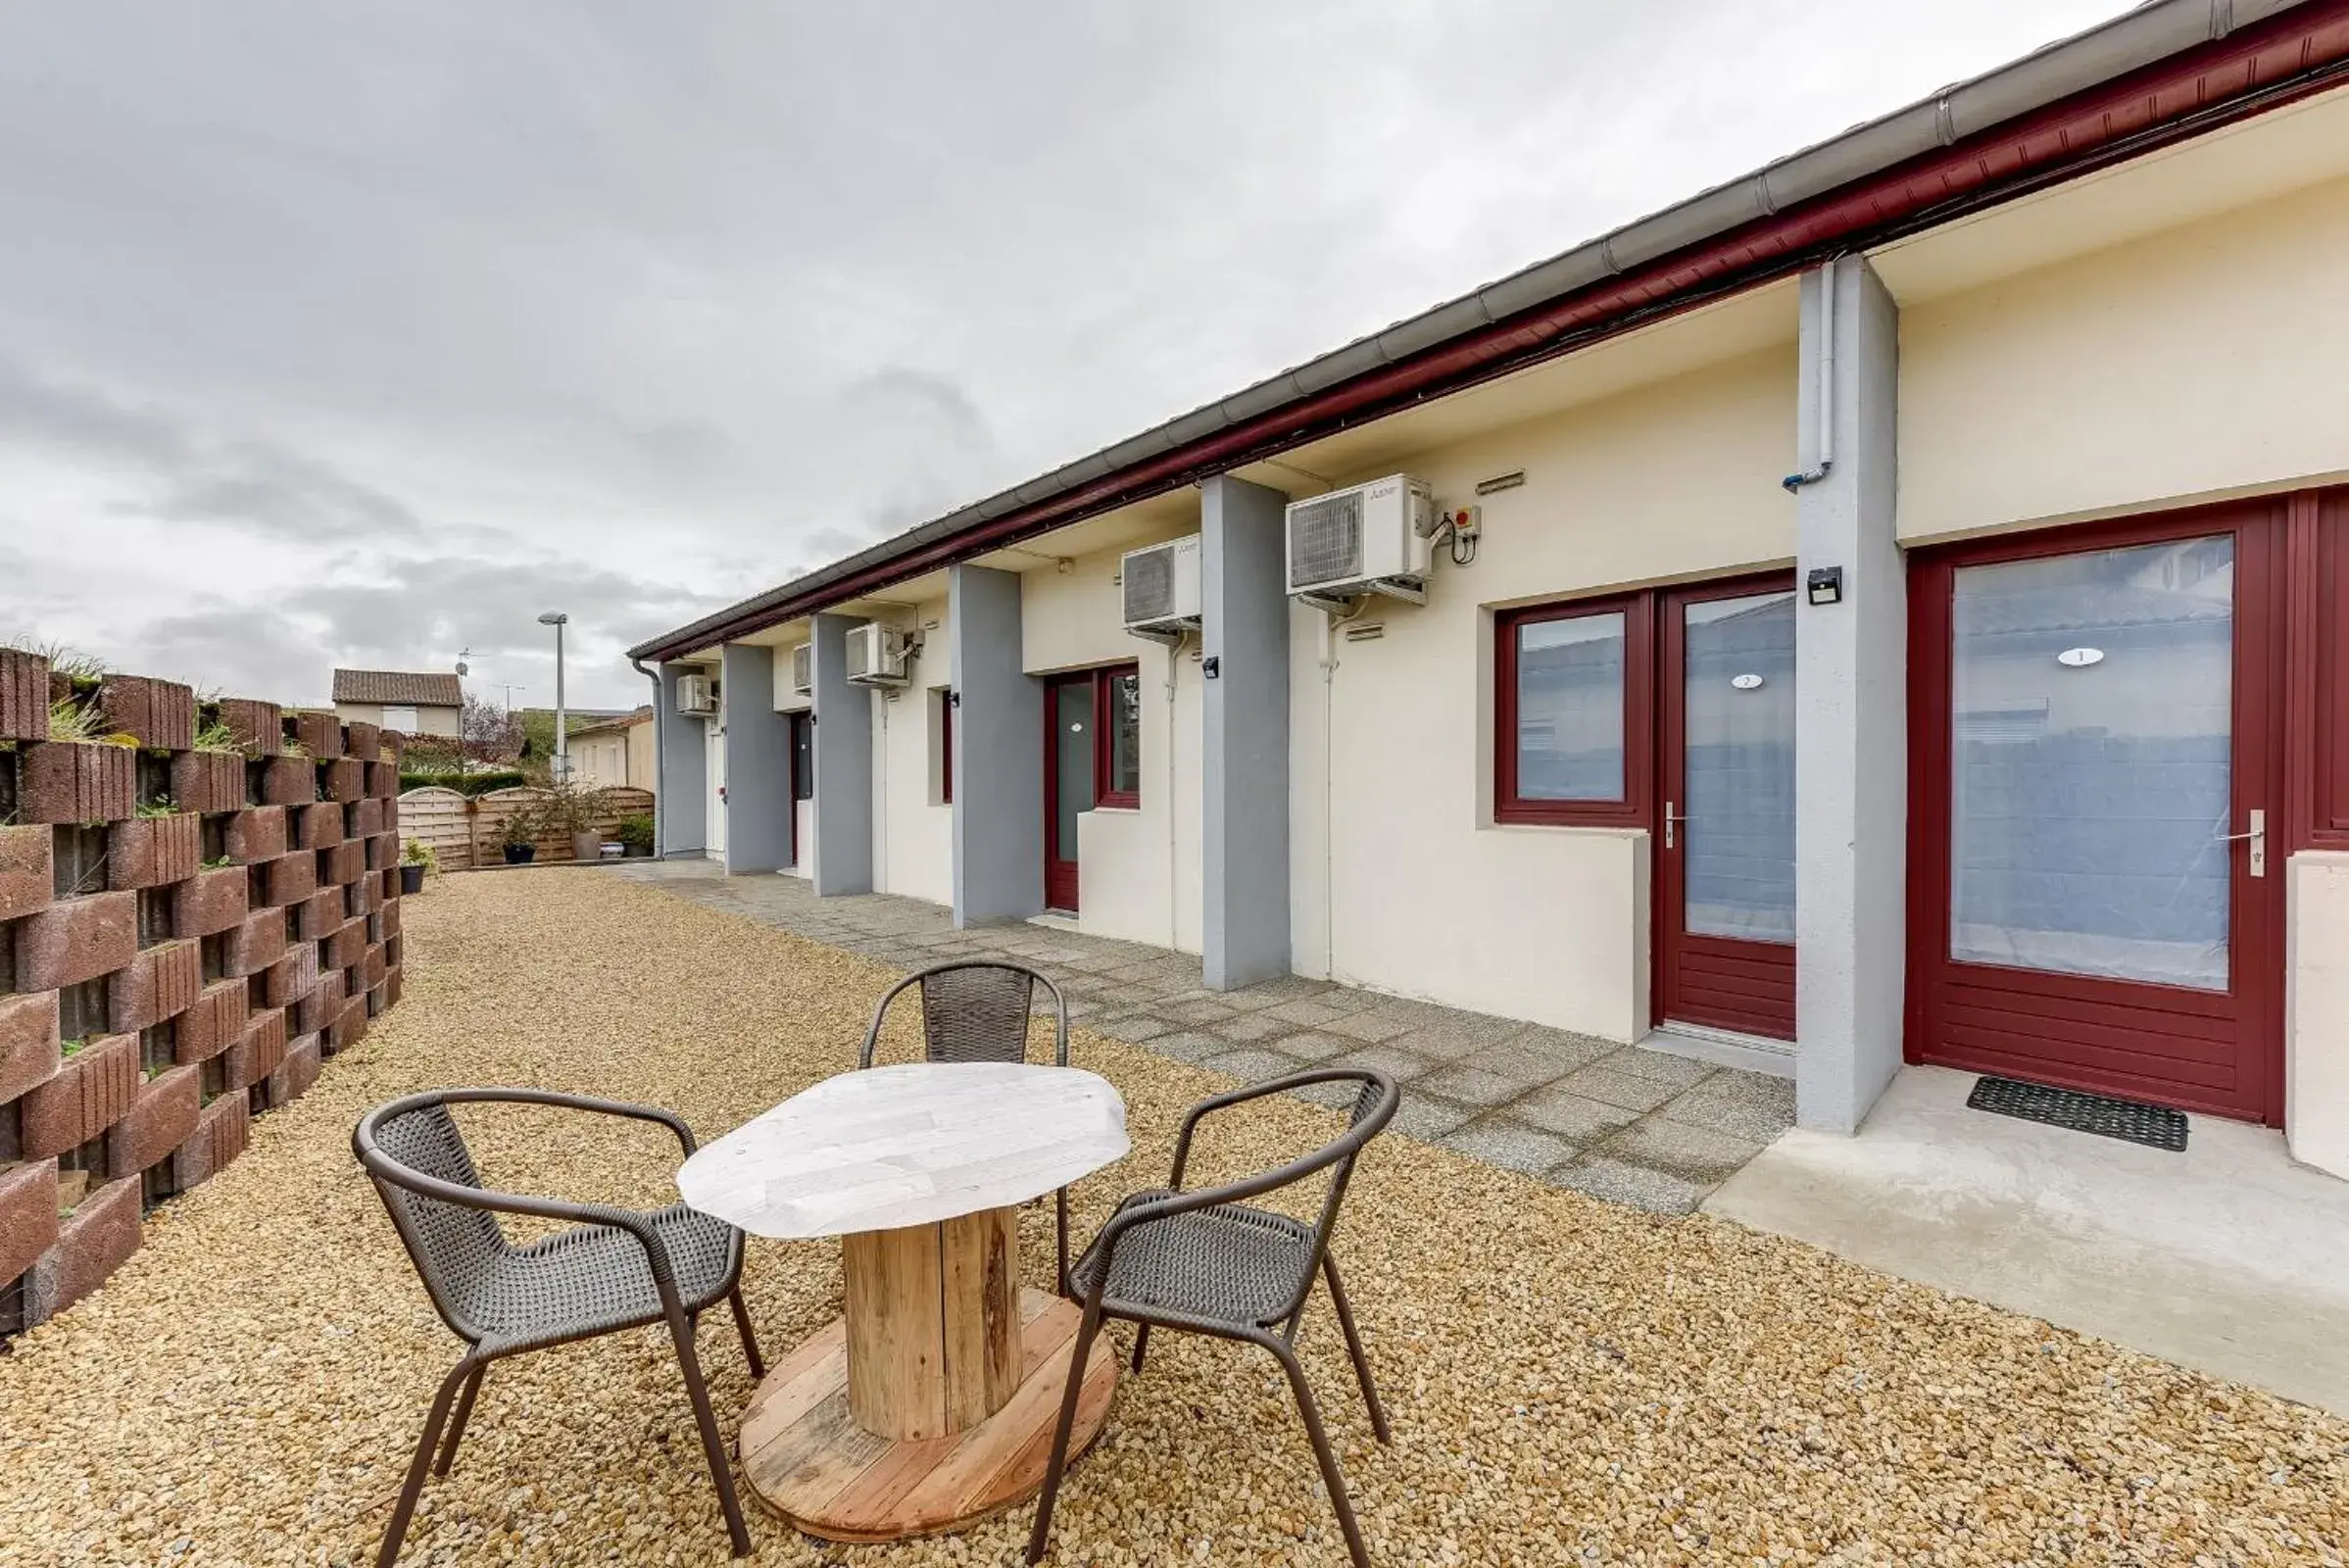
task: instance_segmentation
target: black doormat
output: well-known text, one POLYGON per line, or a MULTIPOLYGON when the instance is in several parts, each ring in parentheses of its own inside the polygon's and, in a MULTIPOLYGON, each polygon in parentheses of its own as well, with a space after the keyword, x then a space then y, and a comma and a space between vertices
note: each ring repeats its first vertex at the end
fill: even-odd
POLYGON ((2127 1141, 2173 1152, 2185 1151, 2189 1125, 2185 1114, 2176 1109, 1986 1075, 1979 1079, 1966 1103, 1972 1108, 2127 1141))

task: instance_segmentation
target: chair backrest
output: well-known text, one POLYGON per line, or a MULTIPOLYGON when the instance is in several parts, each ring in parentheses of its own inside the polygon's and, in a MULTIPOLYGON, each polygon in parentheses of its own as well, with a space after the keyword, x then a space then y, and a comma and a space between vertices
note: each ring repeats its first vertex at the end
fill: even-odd
POLYGON ((509 1246, 493 1212, 432 1197, 401 1181, 405 1173, 476 1190, 483 1186, 468 1150, 446 1104, 433 1097, 418 1097, 384 1107, 362 1121, 353 1141, 437 1309, 463 1334, 468 1332, 462 1309, 474 1284, 509 1246))
POLYGON ((1046 975, 1025 966, 995 960, 954 960, 918 971, 892 987, 878 1005, 860 1058, 860 1066, 872 1067, 878 1036, 892 1002, 907 988, 918 985, 926 1060, 933 1062, 1019 1062, 1027 1060, 1031 1011, 1037 987, 1042 985, 1053 1004, 1055 1024, 1055 1063, 1067 1065, 1067 1024, 1065 1004, 1056 986, 1046 975))

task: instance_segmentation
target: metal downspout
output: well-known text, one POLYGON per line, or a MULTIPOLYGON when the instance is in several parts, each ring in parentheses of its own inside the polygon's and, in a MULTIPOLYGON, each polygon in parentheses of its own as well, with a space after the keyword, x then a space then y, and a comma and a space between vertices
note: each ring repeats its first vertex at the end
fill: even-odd
POLYGON ((653 714, 655 729, 655 768, 656 772, 655 807, 656 840, 653 853, 656 859, 666 859, 668 848, 665 821, 668 797, 665 782, 665 729, 670 720, 664 710, 661 673, 656 669, 650 668, 639 659, 630 657, 630 665, 650 680, 654 688, 653 714))

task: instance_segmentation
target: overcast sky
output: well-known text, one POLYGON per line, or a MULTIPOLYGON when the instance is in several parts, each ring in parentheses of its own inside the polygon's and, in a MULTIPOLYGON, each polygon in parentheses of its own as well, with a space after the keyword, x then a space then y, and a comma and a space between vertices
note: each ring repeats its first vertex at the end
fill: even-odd
POLYGON ((75 0, 0 8, 0 635, 67 640, 118 666, 286 702, 323 701, 332 665, 446 670, 469 647, 475 691, 549 705, 553 663, 539 610, 570 612, 573 705, 627 706, 646 697, 624 646, 1142 428, 2100 19, 2115 0, 1756 0, 1069 4, 377 3, 75 0))

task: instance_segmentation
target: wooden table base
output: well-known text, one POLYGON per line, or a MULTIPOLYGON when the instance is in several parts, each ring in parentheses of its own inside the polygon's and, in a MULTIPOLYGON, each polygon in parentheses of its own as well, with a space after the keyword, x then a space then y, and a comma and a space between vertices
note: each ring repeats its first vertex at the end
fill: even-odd
MULTIPOLYGON (((851 1413, 847 1319, 836 1320, 803 1344, 761 1382, 741 1423, 739 1452, 753 1495, 792 1525, 812 1536, 851 1543, 886 1542, 959 1529, 1032 1498, 1041 1489, 1081 1315, 1078 1305, 1032 1288, 1019 1291, 1019 1381, 996 1412, 964 1430, 936 1438, 893 1439, 865 1429, 851 1413)), ((1119 1369, 1113 1343, 1098 1335, 1089 1360, 1072 1436, 1071 1460, 1090 1446, 1105 1424, 1119 1369)))

